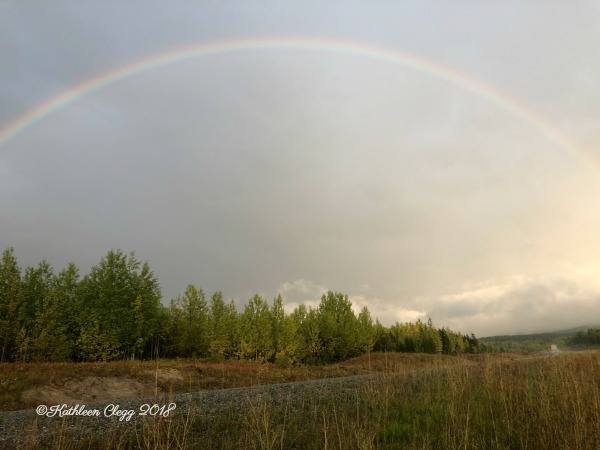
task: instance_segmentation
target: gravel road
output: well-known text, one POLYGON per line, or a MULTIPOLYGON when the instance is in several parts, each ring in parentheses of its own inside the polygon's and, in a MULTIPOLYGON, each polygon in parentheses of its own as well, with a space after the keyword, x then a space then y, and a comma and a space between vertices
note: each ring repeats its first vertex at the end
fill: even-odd
MULTIPOLYGON (((139 413, 147 409, 144 405, 154 405, 165 406, 165 411, 171 403, 177 406, 169 415, 188 414, 192 411, 196 414, 213 415, 223 412, 243 412, 250 402, 267 402, 272 406, 292 404, 296 401, 310 399, 318 399, 335 396, 336 402, 351 401, 355 399, 359 391, 358 387, 367 381, 382 376, 377 374, 343 377, 257 386, 179 394, 166 398, 154 398, 119 400, 112 403, 104 403, 80 405, 79 412, 86 411, 91 413, 96 409, 99 414, 95 417, 87 417, 79 415, 68 418, 67 427, 77 430, 83 434, 112 426, 134 427, 137 421, 147 419, 139 413), (119 420, 121 412, 123 419, 119 420), (116 415, 106 417, 112 413, 116 415), (117 411, 114 405, 118 405, 117 411)), ((25 442, 37 441, 49 432, 51 422, 61 420, 57 413, 52 417, 40 415, 34 409, 26 410, 0 412, 0 448, 14 448, 25 442), (36 423, 29 431, 23 431, 23 425, 36 423)), ((424 371, 413 371, 409 373, 419 373, 424 371)), ((53 414, 48 410, 47 415, 53 414)))

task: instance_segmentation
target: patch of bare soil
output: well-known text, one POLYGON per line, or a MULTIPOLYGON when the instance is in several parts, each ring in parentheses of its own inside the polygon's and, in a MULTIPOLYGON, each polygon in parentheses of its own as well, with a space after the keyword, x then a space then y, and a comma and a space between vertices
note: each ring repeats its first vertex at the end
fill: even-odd
POLYGON ((53 386, 43 386, 26 391, 22 394, 24 401, 33 403, 50 405, 61 404, 73 404, 85 402, 93 402, 110 401, 122 399, 138 398, 152 395, 155 391, 153 386, 143 384, 138 381, 133 379, 110 377, 88 377, 82 380, 71 380, 66 382, 63 387, 53 386))
POLYGON ((166 369, 159 369, 157 371, 152 370, 144 372, 148 376, 159 378, 157 379, 164 382, 179 381, 183 381, 185 379, 179 370, 171 368, 166 369))

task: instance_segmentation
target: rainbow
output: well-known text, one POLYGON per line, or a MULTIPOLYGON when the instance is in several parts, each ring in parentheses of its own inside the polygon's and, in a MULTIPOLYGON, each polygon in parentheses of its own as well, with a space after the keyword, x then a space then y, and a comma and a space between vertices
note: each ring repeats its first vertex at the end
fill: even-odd
POLYGON ((41 120, 82 97, 113 83, 168 65, 195 58, 207 57, 212 55, 264 50, 312 51, 350 55, 403 66, 443 80, 481 97, 503 109, 515 117, 535 128, 550 140, 564 148, 575 152, 587 159, 592 157, 572 142, 543 118, 513 98, 486 84, 453 69, 409 54, 373 46, 329 39, 283 38, 278 37, 222 41, 186 47, 148 57, 91 78, 44 102, 19 117, 0 130, 0 148, 41 120))

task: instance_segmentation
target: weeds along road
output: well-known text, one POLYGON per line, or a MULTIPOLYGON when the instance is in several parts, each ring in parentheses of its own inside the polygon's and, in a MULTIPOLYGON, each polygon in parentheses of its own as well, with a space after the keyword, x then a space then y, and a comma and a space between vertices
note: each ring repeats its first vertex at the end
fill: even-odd
MULTIPOLYGON (((64 422, 58 413, 52 417, 37 414, 35 409, 0 412, 0 448, 13 448, 25 442, 34 443, 52 430, 58 423, 84 437, 86 433, 103 433, 112 427, 135 427, 137 423, 154 419, 152 416, 139 414, 144 410, 143 405, 152 405, 165 406, 164 412, 172 404, 176 405, 167 417, 178 418, 212 416, 219 414, 242 414, 250 408, 295 408, 316 402, 322 402, 333 398, 338 405, 356 403, 359 396, 367 394, 371 382, 378 383, 387 380, 412 380, 425 374, 446 370, 468 370, 481 366, 481 362, 472 364, 438 368, 429 368, 405 371, 377 373, 311 380, 204 391, 146 398, 120 400, 98 403, 78 404, 85 411, 98 410, 100 414, 94 417, 76 415, 66 416, 64 422), (127 415, 120 420, 119 412, 132 411, 127 421, 127 415), (114 411, 117 404, 119 411, 114 411)), ((525 363, 549 356, 537 356, 519 359, 511 362, 521 361, 525 363)))
MULTIPOLYGON (((225 413, 230 414, 241 414, 250 407, 293 407, 302 403, 306 404, 316 400, 321 401, 328 398, 334 398, 337 403, 355 402, 361 391, 360 387, 368 386, 368 381, 376 381, 390 374, 376 373, 372 374, 264 385, 189 393, 140 399, 119 400, 112 402, 85 404, 85 410, 100 410, 100 417, 70 416, 65 421, 67 427, 82 433, 97 433, 115 426, 122 427, 134 427, 137 422, 152 419, 147 416, 142 416, 136 413, 128 420, 119 421, 117 416, 105 417, 104 412, 108 405, 119 405, 119 410, 140 412, 140 407, 145 404, 168 405, 175 402, 176 408, 170 412, 170 417, 209 416, 225 413)), ((34 409, 0 412, 0 448, 14 448, 19 442, 24 442, 27 433, 29 443, 33 433, 39 438, 50 431, 50 424, 64 420, 57 416, 51 417, 39 416, 34 409)), ((436 369, 422 369, 394 374, 394 376, 413 376, 436 369)))

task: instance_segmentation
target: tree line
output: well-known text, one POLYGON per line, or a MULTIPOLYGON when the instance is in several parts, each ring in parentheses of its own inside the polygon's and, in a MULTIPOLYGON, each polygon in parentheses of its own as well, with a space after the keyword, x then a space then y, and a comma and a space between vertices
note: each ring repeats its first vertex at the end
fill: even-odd
POLYGON ((567 340, 567 344, 573 346, 593 346, 600 345, 600 329, 588 328, 587 331, 577 331, 572 337, 567 340))
POLYGON ((431 322, 397 323, 387 328, 373 318, 365 306, 356 316, 347 295, 331 291, 324 293, 317 309, 300 304, 290 315, 284 312, 282 295, 277 295, 270 304, 258 294, 249 299, 242 312, 238 311, 233 299, 226 301, 221 291, 214 292, 208 300, 202 288, 192 284, 188 285, 183 295, 171 300, 168 306, 162 305, 160 284, 147 263, 138 261, 133 253, 126 254, 119 250, 111 250, 82 278, 74 262, 57 273, 45 259, 34 267, 20 268, 12 248, 3 251, 0 267, 0 361, 105 361, 129 358, 186 357, 225 359, 244 359, 275 362, 285 365, 330 363, 374 351, 420 352, 454 354, 487 350, 474 335, 463 335, 445 328, 437 329, 431 322))

